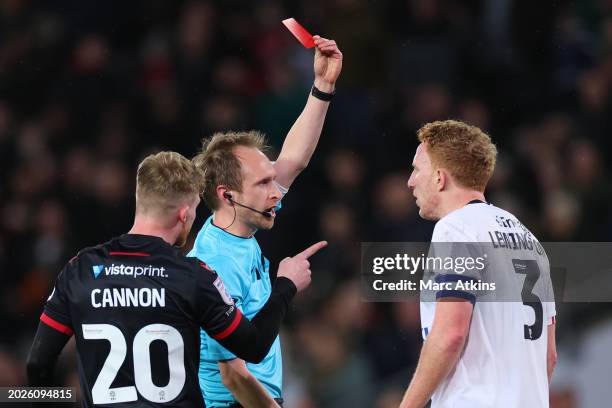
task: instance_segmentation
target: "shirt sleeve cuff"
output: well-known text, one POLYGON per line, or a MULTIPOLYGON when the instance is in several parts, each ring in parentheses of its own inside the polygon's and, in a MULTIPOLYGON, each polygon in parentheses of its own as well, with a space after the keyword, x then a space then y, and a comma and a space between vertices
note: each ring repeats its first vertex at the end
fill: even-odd
POLYGON ((40 315, 40 321, 44 323, 48 326, 58 331, 67 335, 68 336, 73 336, 74 332, 70 325, 63 323, 52 317, 45 311, 40 315))
POLYGON ((229 326, 220 332, 210 336, 216 340, 221 340, 228 337, 229 336, 235 331, 239 324, 242 319, 242 314, 239 309, 236 308, 236 312, 233 320, 232 321, 229 326))

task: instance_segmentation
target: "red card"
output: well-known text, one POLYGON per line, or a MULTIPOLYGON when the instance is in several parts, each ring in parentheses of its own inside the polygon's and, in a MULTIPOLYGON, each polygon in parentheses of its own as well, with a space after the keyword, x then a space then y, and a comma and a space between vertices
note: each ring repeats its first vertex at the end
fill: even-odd
POLYGON ((304 47, 311 48, 315 46, 314 40, 311 34, 303 27, 293 18, 289 18, 282 21, 282 22, 304 47))

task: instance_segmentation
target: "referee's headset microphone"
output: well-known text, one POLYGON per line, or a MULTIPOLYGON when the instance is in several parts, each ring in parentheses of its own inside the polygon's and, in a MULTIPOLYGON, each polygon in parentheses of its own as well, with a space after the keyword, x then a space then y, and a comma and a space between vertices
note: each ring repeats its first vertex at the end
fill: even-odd
POLYGON ((223 194, 224 197, 230 201, 233 205, 237 205, 239 206, 247 209, 260 214, 267 218, 273 217, 272 216, 272 214, 268 211, 261 211, 245 205, 235 201, 232 196, 229 192, 225 191, 223 194))

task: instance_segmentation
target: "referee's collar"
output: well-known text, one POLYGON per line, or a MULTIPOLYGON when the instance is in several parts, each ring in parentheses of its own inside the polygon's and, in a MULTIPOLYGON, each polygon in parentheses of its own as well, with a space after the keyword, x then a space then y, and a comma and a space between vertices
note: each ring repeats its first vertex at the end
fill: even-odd
POLYGON ((243 241, 247 241, 253 239, 254 239, 254 234, 249 237, 245 237, 239 236, 229 232, 225 229, 219 226, 214 223, 213 216, 211 215, 207 221, 208 222, 209 222, 212 229, 214 231, 227 237, 234 239, 238 242, 243 241))

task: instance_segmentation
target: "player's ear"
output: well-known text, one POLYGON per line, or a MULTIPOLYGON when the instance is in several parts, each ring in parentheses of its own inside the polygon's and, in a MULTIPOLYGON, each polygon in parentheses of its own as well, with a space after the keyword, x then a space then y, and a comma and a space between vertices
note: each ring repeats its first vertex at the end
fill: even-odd
POLYGON ((443 169, 437 169, 435 173, 436 180, 437 191, 443 191, 448 181, 448 176, 447 172, 443 169))
POLYGON ((178 221, 182 223, 186 223, 188 217, 188 213, 190 209, 190 205, 186 203, 185 203, 180 206, 180 207, 178 211, 178 221))

